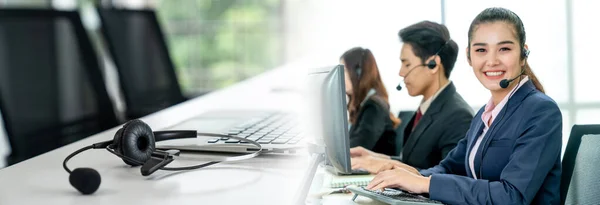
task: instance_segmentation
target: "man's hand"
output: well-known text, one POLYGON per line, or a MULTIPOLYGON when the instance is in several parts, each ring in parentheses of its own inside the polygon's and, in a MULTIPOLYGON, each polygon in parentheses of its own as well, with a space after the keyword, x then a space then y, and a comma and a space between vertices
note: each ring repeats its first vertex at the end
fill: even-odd
POLYGON ((411 166, 405 164, 401 162, 395 161, 394 162, 388 163, 384 165, 382 165, 378 171, 375 173, 380 173, 385 171, 394 169, 399 168, 405 169, 405 170, 414 174, 417 175, 421 176, 420 172, 415 168, 411 166))
POLYGON ((371 173, 375 174, 385 165, 395 163, 401 163, 399 162, 394 160, 375 157, 368 155, 360 157, 355 157, 351 158, 352 169, 363 169, 371 173))
POLYGON ((364 148, 365 147, 358 146, 357 147, 351 148, 350 151, 350 155, 352 158, 359 157, 370 156, 385 159, 390 159, 390 157, 386 155, 377 153, 374 152, 364 148))

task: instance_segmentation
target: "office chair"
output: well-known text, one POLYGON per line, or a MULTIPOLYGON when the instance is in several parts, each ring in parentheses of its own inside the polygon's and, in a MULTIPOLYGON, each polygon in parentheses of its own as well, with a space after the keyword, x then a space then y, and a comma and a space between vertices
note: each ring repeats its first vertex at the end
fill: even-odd
POLYGON ((574 125, 572 129, 562 161, 562 172, 560 188, 561 194, 561 204, 600 204, 600 195, 597 190, 597 185, 600 184, 600 175, 598 175, 598 167, 600 167, 600 125, 574 125))
POLYGON ((91 43, 76 11, 60 11, 40 9, 0 9, 0 108, 11 148, 11 152, 6 161, 11 165, 89 136, 117 125, 117 120, 91 43))
POLYGON ((128 119, 138 118, 182 102, 186 100, 181 91, 176 75, 174 66, 170 57, 166 43, 154 11, 150 10, 132 10, 105 8, 97 8, 102 24, 102 31, 118 72, 126 106, 126 115, 128 119))
POLYGON ((397 138, 396 139, 396 150, 398 151, 397 156, 399 156, 402 151, 404 139, 404 131, 407 125, 416 112, 414 111, 401 111, 397 117, 401 120, 401 124, 396 127, 397 138))

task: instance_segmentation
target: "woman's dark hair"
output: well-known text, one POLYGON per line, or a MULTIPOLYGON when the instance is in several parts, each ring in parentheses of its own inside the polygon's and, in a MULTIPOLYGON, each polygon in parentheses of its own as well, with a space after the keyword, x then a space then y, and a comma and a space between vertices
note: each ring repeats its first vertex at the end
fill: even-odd
MULTIPOLYGON (((527 57, 526 50, 524 46, 526 41, 526 34, 523 23, 517 14, 507 9, 503 8, 494 7, 492 8, 488 8, 479 13, 472 22, 469 28, 468 35, 469 61, 470 59, 470 47, 472 38, 475 31, 478 27, 481 24, 499 22, 504 22, 509 24, 513 26, 515 35, 519 41, 519 44, 521 52, 521 60, 525 60, 527 57)), ((528 76, 538 90, 544 93, 545 92, 543 87, 536 76, 532 71, 528 63, 525 62, 524 70, 524 74, 528 76)))
MULTIPOLYGON (((365 99, 370 89, 374 89, 379 97, 383 99, 389 108, 389 103, 387 91, 381 79, 374 56, 370 50, 359 47, 354 47, 343 54, 340 59, 344 61, 348 73, 354 90, 352 95, 349 96, 348 109, 350 116, 350 122, 354 125, 356 122, 361 102, 365 99)), ((399 119, 394 116, 390 112, 390 118, 394 123, 394 128, 400 123, 399 119)))

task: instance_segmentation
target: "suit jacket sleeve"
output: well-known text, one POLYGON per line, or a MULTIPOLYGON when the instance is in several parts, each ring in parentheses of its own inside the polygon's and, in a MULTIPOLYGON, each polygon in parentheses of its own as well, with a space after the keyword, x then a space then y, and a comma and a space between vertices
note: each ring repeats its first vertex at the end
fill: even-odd
POLYGON ((465 138, 466 134, 469 129, 473 116, 469 113, 465 111, 461 111, 459 112, 455 112, 450 115, 451 117, 446 125, 446 129, 443 129, 444 131, 439 140, 437 145, 437 149, 441 151, 441 159, 445 159, 449 152, 456 147, 458 142, 462 139, 465 138))
POLYGON ((419 172, 424 176, 429 176, 435 174, 449 174, 462 175, 466 175, 465 164, 464 165, 467 146, 467 138, 463 137, 458 143, 456 147, 452 149, 442 161, 437 165, 433 167, 428 169, 422 170, 419 172))
POLYGON ((372 150, 383 133, 385 129, 385 119, 389 114, 380 109, 374 102, 367 102, 363 107, 362 111, 362 115, 356 123, 351 130, 350 137, 350 147, 362 146, 367 149, 372 150))
MULTIPOLYGON (((542 101, 538 103, 531 103, 531 107, 524 107, 523 110, 533 110, 527 114, 524 114, 519 129, 523 130, 521 135, 516 139, 513 151, 508 162, 501 173, 499 181, 491 181, 447 174, 432 174, 430 184, 430 198, 451 204, 530 204, 543 183, 545 178, 552 168, 561 152, 562 118, 559 109, 553 101, 542 101)), ((481 163, 495 163, 485 161, 481 163)), ((453 155, 452 151, 449 156, 453 155)))

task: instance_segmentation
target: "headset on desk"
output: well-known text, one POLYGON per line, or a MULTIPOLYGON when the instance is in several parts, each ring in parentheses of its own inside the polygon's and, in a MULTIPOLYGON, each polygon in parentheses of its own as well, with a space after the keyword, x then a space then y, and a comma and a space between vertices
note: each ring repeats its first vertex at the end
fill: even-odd
POLYGON ((116 132, 113 140, 96 143, 82 148, 74 152, 65 158, 63 162, 63 167, 69 174, 69 180, 72 186, 85 195, 94 193, 98 189, 101 182, 100 174, 95 170, 91 168, 78 168, 71 171, 67 166, 67 162, 76 155, 84 151, 91 149, 105 149, 120 158, 127 164, 133 166, 141 166, 141 172, 143 176, 147 176, 158 170, 176 171, 191 170, 208 166, 225 161, 236 161, 248 159, 258 156, 262 150, 262 146, 255 141, 240 137, 221 134, 207 133, 199 133, 194 130, 161 131, 153 132, 149 126, 140 120, 131 120, 125 124, 116 132), (155 142, 178 139, 195 138, 198 136, 217 137, 225 137, 234 139, 249 143, 259 148, 255 152, 248 154, 232 157, 226 157, 220 160, 212 161, 197 165, 177 167, 165 167, 170 163, 179 155, 179 150, 170 150, 164 151, 155 149, 155 142))

